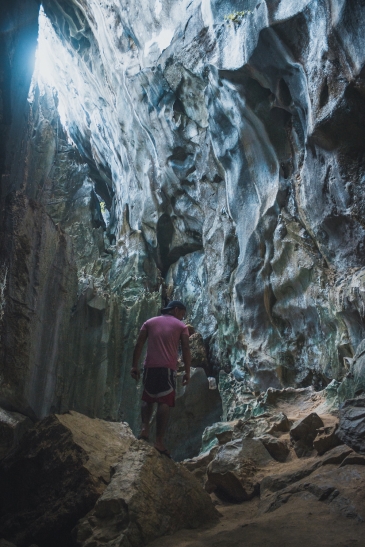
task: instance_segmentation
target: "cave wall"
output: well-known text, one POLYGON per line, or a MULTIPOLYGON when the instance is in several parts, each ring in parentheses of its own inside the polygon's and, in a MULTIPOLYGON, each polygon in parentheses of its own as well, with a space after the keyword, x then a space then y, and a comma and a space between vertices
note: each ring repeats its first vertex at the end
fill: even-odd
POLYGON ((346 372, 343 357, 351 357, 364 336, 362 269, 364 265, 363 178, 364 52, 362 45, 364 6, 358 1, 249 2, 185 1, 150 2, 142 8, 137 2, 85 2, 48 0, 43 4, 57 34, 49 32, 49 43, 68 52, 67 68, 58 65, 56 86, 65 116, 67 129, 77 147, 111 174, 114 191, 111 210, 113 221, 108 229, 119 242, 127 213, 130 232, 143 234, 139 252, 158 267, 166 281, 168 296, 188 301, 189 319, 204 336, 213 370, 231 371, 253 389, 292 384, 322 387, 332 378, 341 379, 346 372), (75 76, 67 81, 66 72, 75 76))
MULTIPOLYGON (((202 335, 208 352, 210 374, 221 374, 221 386, 258 391, 287 385, 324 387, 333 377, 340 381, 348 372, 345 358, 351 359, 364 336, 364 162, 364 54, 363 42, 364 8, 360 0, 287 2, 194 0, 139 2, 79 0, 45 0, 41 29, 51 74, 35 74, 28 99, 32 68, 21 71, 10 49, 30 35, 33 52, 36 41, 38 4, 19 2, 30 32, 1 32, 1 70, 17 77, 3 79, 1 133, 6 136, 1 147, 2 201, 1 277, 2 319, 2 370, 8 388, 1 387, 0 403, 41 416, 53 411, 73 408, 88 415, 127 420, 136 429, 138 421, 138 394, 128 374, 134 342, 141 322, 157 312, 165 298, 182 298, 188 305, 188 319, 202 335), (16 349, 18 317, 24 322, 24 349, 16 349), (29 349, 40 339, 45 341, 40 357, 29 349), (34 291, 34 272, 44 272, 39 288, 34 291), (14 211, 23 211, 17 224, 13 222, 14 211), (13 82, 14 91, 4 87, 3 81, 13 82), (25 262, 23 275, 16 264, 25 262)), ((18 16, 10 8, 1 19, 15 23, 18 16)))
POLYGON ((31 1, 3 2, 1 10, 1 129, 0 279, 0 406, 26 414, 35 419, 73 408, 90 416, 100 416, 112 420, 127 420, 135 430, 139 423, 139 398, 129 372, 134 343, 140 325, 161 307, 159 275, 156 267, 151 269, 142 286, 134 278, 143 258, 140 234, 131 235, 126 218, 124 236, 128 242, 128 252, 113 260, 116 241, 105 235, 108 212, 103 216, 101 200, 110 207, 113 193, 111 181, 92 159, 80 154, 64 132, 60 118, 56 90, 38 80, 35 56, 38 34, 39 3, 31 1), (120 277, 132 280, 124 289, 120 277))

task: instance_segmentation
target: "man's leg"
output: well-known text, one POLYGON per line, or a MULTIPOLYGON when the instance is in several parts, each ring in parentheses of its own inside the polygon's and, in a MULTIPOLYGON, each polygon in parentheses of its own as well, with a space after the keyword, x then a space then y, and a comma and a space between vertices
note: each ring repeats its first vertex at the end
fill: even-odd
POLYGON ((140 435, 141 439, 142 438, 148 439, 149 435, 149 431, 150 421, 152 416, 154 403, 153 403, 142 401, 142 407, 141 411, 142 417, 142 427, 140 435))
POLYGON ((169 418, 170 408, 167 404, 162 403, 158 403, 158 406, 156 416, 156 441, 155 446, 158 450, 162 451, 166 450, 164 443, 164 436, 166 431, 169 418))

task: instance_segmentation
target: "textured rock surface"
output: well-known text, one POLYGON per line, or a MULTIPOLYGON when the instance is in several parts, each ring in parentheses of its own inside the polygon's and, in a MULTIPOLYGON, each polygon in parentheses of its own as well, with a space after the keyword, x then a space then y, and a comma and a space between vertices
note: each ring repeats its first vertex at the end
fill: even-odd
POLYGON ((128 421, 136 431, 138 423, 138 392, 128 375, 133 345, 141 322, 157 312, 164 298, 183 298, 188 304, 189 320, 202 336, 210 372, 226 371, 219 388, 225 393, 224 419, 232 420, 246 415, 245 393, 294 385, 322 388, 332 379, 342 380, 355 353, 354 380, 346 379, 351 396, 363 386, 360 344, 364 337, 364 134, 364 7, 361 0, 301 2, 250 2, 243 7, 233 0, 222 4, 214 0, 147 2, 143 9, 137 1, 45 0, 40 40, 47 69, 37 73, 27 102, 32 66, 24 52, 34 53, 37 29, 37 2, 3 0, 0 45, 2 102, 0 160, 2 206, 10 212, 1 230, 0 297, 2 390, 0 404, 36 417, 73 408, 93 416, 128 421), (13 231, 9 203, 23 202, 23 233, 13 231), (17 260, 25 254, 27 272, 17 269, 17 260), (32 348, 41 339, 39 356, 32 348), (52 302, 53 313, 43 303, 52 302))
POLYGON ((340 411, 340 416, 339 427, 336 433, 340 440, 361 454, 365 454, 365 398, 360 398, 362 399, 349 400, 343 405, 340 411))
POLYGON ((342 443, 336 434, 338 426, 338 424, 328 427, 320 428, 316 437, 313 442, 313 446, 317 452, 321 455, 330 450, 338 445, 342 443))
POLYGON ((33 542, 42 547, 56 546, 63 547, 70 545, 70 534, 77 521, 91 509, 110 480, 110 467, 118 461, 128 449, 134 438, 127 424, 106 422, 97 419, 93 420, 77 413, 56 416, 51 416, 38 423, 34 429, 25 434, 17 450, 1 462, 0 471, 0 535, 14 542, 20 547, 27 546, 33 542))
POLYGON ((216 487, 215 491, 217 495, 235 502, 240 502, 249 500, 258 493, 259 483, 257 472, 259 467, 268 463, 272 458, 264 446, 258 439, 246 439, 229 442, 219 449, 214 459, 209 465, 207 471, 208 481, 216 487))
POLYGON ((262 443, 272 458, 280 462, 285 462, 286 459, 290 452, 290 449, 287 441, 282 441, 271 435, 267 434, 257 438, 262 442, 262 443))
POLYGON ((18 445, 23 436, 29 429, 33 427, 33 422, 25 416, 14 412, 10 412, 0 409, 0 460, 6 456, 8 452, 9 452, 18 445))
POLYGON ((294 445, 298 457, 304 456, 308 452, 313 449, 313 442, 318 434, 318 430, 324 426, 322 419, 315 413, 312 413, 304 418, 295 422, 290 429, 290 437, 294 445))
POLYGON ((50 35, 50 52, 66 48, 61 64, 56 60, 55 83, 70 135, 84 155, 112 178, 114 191, 109 232, 120 242, 123 224, 131 234, 139 229, 143 235, 134 250, 142 259, 157 265, 167 280, 169 295, 185 299, 191 307, 190 320, 209 343, 209 358, 215 366, 237 369, 246 383, 260 387, 313 383, 321 387, 332 377, 341 378, 345 371, 343 357, 352 356, 364 333, 362 318, 363 265, 362 176, 363 49, 361 45, 363 10, 362 2, 331 3, 331 8, 324 2, 278 3, 250 2, 246 15, 240 16, 235 2, 225 3, 179 0, 159 4, 149 3, 143 11, 137 3, 116 1, 109 3, 47 0, 44 5, 61 41, 50 35))
POLYGON ((284 504, 288 503, 292 495, 297 501, 301 498, 309 499, 313 501, 317 500, 331 505, 331 509, 344 516, 361 521, 364 519, 364 491, 362 487, 356 488, 356 484, 364 484, 365 472, 360 466, 353 467, 350 465, 340 469, 329 469, 329 467, 321 468, 316 470, 308 477, 294 482, 289 486, 282 488, 278 492, 272 493, 261 485, 261 498, 260 503, 262 512, 271 512, 277 510, 284 504))
POLYGON ((204 523, 217 519, 219 515, 207 494, 197 480, 190 473, 143 442, 136 442, 115 468, 113 478, 103 494, 98 500, 93 511, 80 522, 74 532, 77 545, 81 547, 102 546, 113 546, 128 547, 147 544, 157 537, 173 533, 181 528, 194 528, 204 523))
POLYGON ((220 420, 222 413, 222 407, 220 395, 217 389, 213 390, 209 389, 208 380, 206 374, 202 368, 197 368, 192 375, 190 382, 184 390, 184 393, 176 399, 176 406, 171 410, 169 423, 166 436, 166 445, 171 448, 171 453, 174 460, 179 461, 183 459, 190 458, 198 454, 201 446, 203 432, 207 426, 220 420))

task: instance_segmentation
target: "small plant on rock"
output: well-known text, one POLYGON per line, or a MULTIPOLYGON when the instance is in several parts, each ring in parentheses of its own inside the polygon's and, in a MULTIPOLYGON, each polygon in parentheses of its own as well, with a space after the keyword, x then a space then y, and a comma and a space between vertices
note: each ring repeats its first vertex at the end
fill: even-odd
POLYGON ((234 22, 232 23, 239 24, 240 24, 246 15, 253 13, 250 11, 238 11, 225 16, 224 17, 225 21, 229 23, 234 22))

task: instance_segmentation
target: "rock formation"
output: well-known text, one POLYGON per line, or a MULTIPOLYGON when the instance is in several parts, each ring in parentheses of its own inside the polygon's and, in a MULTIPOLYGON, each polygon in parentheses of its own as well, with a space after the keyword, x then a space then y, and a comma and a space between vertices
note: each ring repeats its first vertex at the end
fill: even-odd
MULTIPOLYGON (((94 503, 108 499, 110 461, 98 464, 70 430, 65 417, 83 415, 110 421, 111 429, 126 421, 137 434, 141 386, 129 377, 133 347, 141 324, 172 297, 186 301, 189 321, 197 332, 190 339, 198 374, 178 400, 168 437, 176 459, 196 455, 204 427, 202 456, 186 464, 208 490, 238 501, 260 494, 262 515, 272 512, 289 500, 309 496, 357 519, 363 518, 350 469, 363 464, 363 392, 365 388, 365 304, 364 141, 365 90, 364 5, 360 0, 271 1, 265 0, 159 0, 142 3, 132 0, 44 0, 42 10, 35 0, 2 0, 0 10, 0 408, 3 494, 1 524, 5 540, 24 546, 31 540, 45 547, 49 524, 55 534, 66 518, 68 533, 81 517, 86 518, 74 533, 79 543, 100 542, 107 519, 120 532, 107 540, 133 544, 153 540, 159 528, 170 532, 187 523, 184 519, 165 528, 155 517, 149 531, 133 532, 136 521, 99 513, 94 503), (65 515, 58 511, 55 491, 39 483, 35 468, 43 465, 41 446, 51 456, 52 473, 70 478, 66 486, 55 481, 65 496, 80 487, 65 515), (10 495, 9 478, 28 470, 32 478, 21 514, 3 500, 10 495), (206 374, 216 377, 220 392, 208 389, 206 374), (336 472, 324 466, 342 465, 338 477, 341 487, 333 486, 336 472), (338 427, 333 413, 344 400, 338 427), (85 462, 104 468, 96 477, 85 462), (49 492, 39 501, 35 492, 36 486, 49 492), (293 460, 298 469, 284 472, 293 460)), ((129 507, 142 503, 131 486, 127 497, 110 495, 110 506, 129 507)), ((150 472, 146 462, 161 463, 152 448, 138 448, 141 476, 150 472)), ((115 484, 122 479, 129 456, 115 467, 115 484)), ((174 481, 179 481, 186 471, 167 462, 174 481)))
POLYGON ((47 417, 24 435, 18 447, 0 463, 0 536, 15 543, 17 547, 27 547, 32 543, 42 547, 67 547, 73 545, 72 529, 78 545, 112 545, 119 538, 120 546, 143 545, 161 535, 172 533, 183 527, 194 527, 217 518, 218 514, 209 497, 197 480, 184 468, 179 466, 142 441, 136 441, 126 423, 112 423, 97 419, 91 419, 73 411, 66 414, 47 417))
MULTIPOLYGON (((127 374, 134 340, 143 320, 157 312, 164 298, 179 297, 188 302, 189 320, 204 339, 210 371, 233 373, 234 384, 223 383, 220 391, 255 390, 314 384, 317 389, 345 377, 364 334, 363 316, 362 135, 363 90, 362 3, 357 1, 284 3, 250 2, 241 11, 235 3, 178 0, 146 5, 119 0, 111 3, 46 0, 40 20, 40 59, 27 103, 33 65, 21 55, 25 48, 33 56, 37 33, 37 5, 32 1, 3 2, 1 52, 3 107, 1 125, 2 226, 1 231, 2 386, 0 398, 4 407, 38 417, 72 408, 96 417, 127 420, 136 431, 138 406, 135 388, 127 374), (8 363, 16 364, 20 381, 10 374, 8 363), (23 273, 17 268, 19 259, 27 266, 23 273)), ((362 387, 362 367, 357 365, 355 385, 346 385, 351 396, 362 387)))

